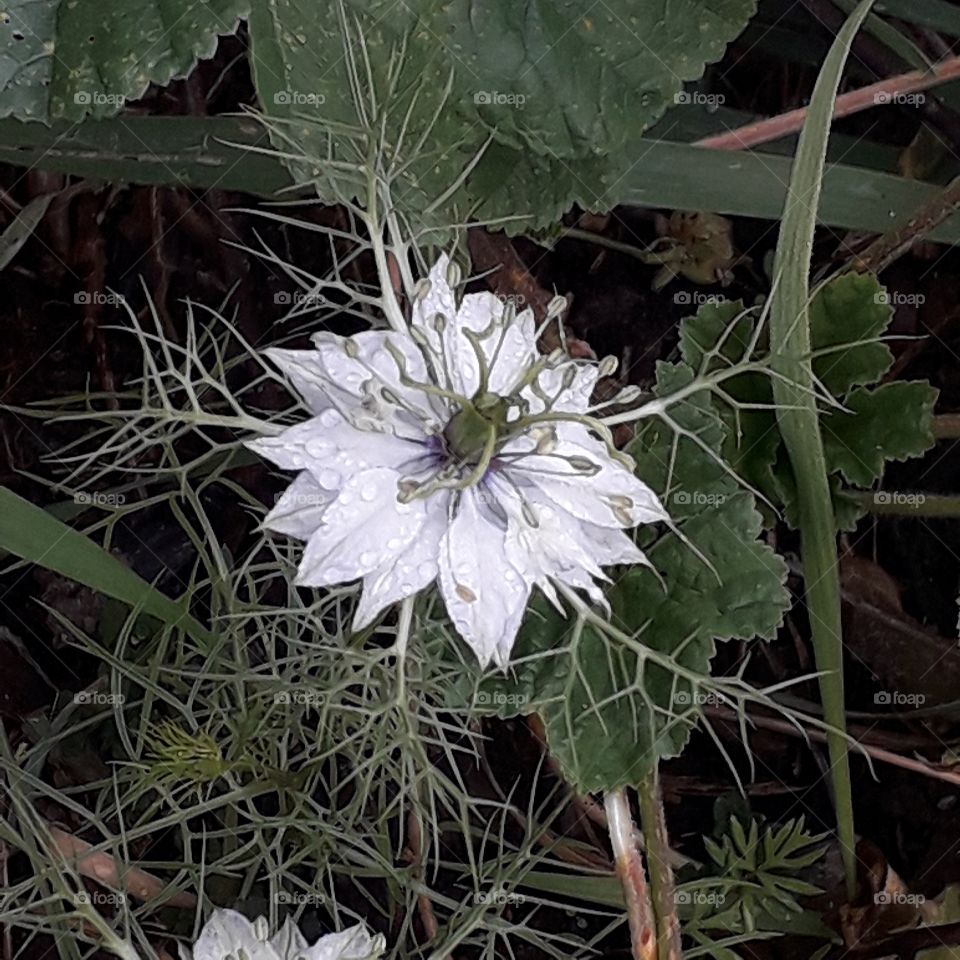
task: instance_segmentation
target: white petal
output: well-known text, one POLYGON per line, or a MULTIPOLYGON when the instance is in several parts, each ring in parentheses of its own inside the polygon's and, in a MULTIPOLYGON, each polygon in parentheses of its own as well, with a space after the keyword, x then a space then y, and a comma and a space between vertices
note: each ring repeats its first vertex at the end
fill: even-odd
POLYGON ((505 550, 505 530, 500 528, 494 517, 485 515, 478 500, 476 487, 463 492, 457 514, 440 544, 440 585, 447 610, 458 632, 475 652, 483 667, 492 660, 505 667, 523 616, 530 590, 522 575, 508 560, 505 550))
POLYGON ((354 632, 363 629, 391 604, 419 592, 435 580, 438 574, 438 562, 440 542, 448 526, 449 492, 441 491, 426 500, 425 505, 426 514, 420 532, 398 558, 379 567, 364 578, 362 595, 356 609, 353 625, 354 632))
POLYGON ((322 525, 309 540, 299 567, 296 583, 302 586, 323 586, 359 578, 399 556, 420 530, 425 514, 423 500, 399 503, 397 485, 401 477, 396 471, 384 468, 363 471, 347 479, 337 498, 326 508, 322 525))
POLYGON ((602 566, 624 564, 637 564, 650 565, 644 553, 638 548, 629 535, 621 530, 599 526, 588 523, 581 523, 580 530, 583 537, 589 542, 592 553, 597 563, 602 566))
POLYGON ((323 514, 327 506, 336 497, 336 490, 324 489, 309 472, 303 471, 282 493, 273 509, 268 513, 263 522, 265 528, 303 540, 308 540, 321 524, 323 514))
MULTIPOLYGON (((605 527, 624 527, 666 520, 668 514, 653 491, 623 465, 611 459, 605 445, 591 437, 584 426, 575 423, 563 425, 568 429, 551 456, 532 454, 512 461, 508 469, 519 482, 534 482, 556 503, 575 517, 605 527), (563 457, 584 457, 601 468, 594 475, 580 474, 563 457)), ((512 450, 520 449, 522 444, 518 441, 511 446, 512 450)))
MULTIPOLYGON (((362 923, 339 932, 323 936, 303 954, 306 960, 375 960, 385 951, 385 939, 382 934, 371 935, 362 923)), ((295 960, 291 957, 286 960, 295 960)))
POLYGON ((303 954, 309 949, 307 941, 290 916, 287 916, 283 926, 270 940, 270 945, 281 960, 290 960, 303 954))
MULTIPOLYGON (((428 382, 429 376, 426 365, 418 347, 410 338, 384 331, 365 331, 346 339, 326 332, 316 334, 311 338, 320 355, 329 380, 329 391, 350 418, 367 416, 361 405, 366 397, 369 404, 370 389, 387 389, 402 400, 405 406, 419 412, 421 420, 435 418, 430 402, 422 390, 404 385, 401 380, 401 370, 386 344, 401 355, 406 375, 415 382, 428 382), (347 355, 347 343, 355 356, 347 355)), ((385 403, 382 413, 387 420, 398 420, 400 427, 417 429, 423 434, 422 424, 418 426, 418 418, 385 403)))
POLYGON ((291 383, 303 399, 307 407, 314 413, 320 413, 333 405, 329 394, 328 376, 319 353, 313 350, 292 350, 276 348, 267 348, 264 352, 274 363, 291 383))
MULTIPOLYGON (((465 330, 479 333, 490 329, 493 319, 500 320, 506 305, 490 291, 464 295, 451 330, 453 334, 447 338, 448 349, 454 351, 459 379, 458 391, 470 399, 475 395, 480 385, 480 365, 474 348, 465 334, 465 330)), ((494 352, 500 329, 495 329, 479 345, 488 362, 494 352)))
POLYGON ((216 909, 204 926, 193 949, 194 960, 223 960, 230 955, 237 957, 242 949, 251 960, 276 960, 276 955, 271 946, 262 942, 255 935, 253 924, 244 916, 237 911, 226 909, 216 909))
POLYGON ((383 466, 399 470, 415 464, 430 452, 422 443, 397 437, 392 434, 357 428, 335 409, 328 409, 318 416, 289 428, 277 436, 257 438, 245 445, 283 469, 309 470, 321 486, 333 490, 339 489, 345 479, 359 470, 383 466))
MULTIPOLYGON (((590 405, 590 401, 598 376, 598 364, 591 362, 578 362, 570 361, 557 367, 543 370, 538 378, 540 390, 549 397, 557 397, 551 408, 553 412, 563 412, 584 413, 590 405), (561 392, 563 378, 571 366, 575 371, 574 378, 570 387, 561 392)), ((521 394, 530 405, 531 412, 536 414, 544 411, 545 404, 530 387, 526 387, 521 394)), ((566 424, 557 424, 557 429, 562 432, 566 424)))
POLYGON ((520 379, 524 370, 535 361, 537 354, 535 338, 536 327, 533 312, 528 308, 516 316, 513 320, 502 332, 502 343, 499 331, 496 335, 482 342, 488 364, 492 364, 488 388, 491 392, 506 396, 520 379))

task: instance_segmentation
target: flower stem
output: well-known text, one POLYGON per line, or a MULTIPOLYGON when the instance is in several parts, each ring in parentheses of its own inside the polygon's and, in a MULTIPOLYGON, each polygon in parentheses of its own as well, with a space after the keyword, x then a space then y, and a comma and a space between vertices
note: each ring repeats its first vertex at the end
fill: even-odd
POLYGON ((642 826, 650 880, 650 888, 656 922, 656 936, 658 951, 658 960, 678 960, 682 957, 679 920, 677 915, 673 874, 670 861, 672 852, 669 846, 659 781, 659 771, 655 768, 649 775, 643 778, 637 786, 642 826))
POLYGON ((645 874, 642 854, 637 845, 636 833, 627 797, 623 788, 606 792, 604 801, 609 833, 617 870, 623 889, 631 935, 632 955, 635 960, 658 960, 657 942, 654 927, 654 916, 645 874))

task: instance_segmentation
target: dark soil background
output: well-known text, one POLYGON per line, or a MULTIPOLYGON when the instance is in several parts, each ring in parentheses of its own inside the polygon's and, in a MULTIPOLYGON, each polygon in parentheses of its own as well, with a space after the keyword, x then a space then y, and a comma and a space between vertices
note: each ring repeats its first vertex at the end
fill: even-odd
MULTIPOLYGON (((54 202, 37 231, 5 272, 0 313, 0 449, 0 482, 44 506, 58 497, 30 475, 54 478, 57 464, 44 461, 73 436, 68 427, 43 425, 9 409, 84 391, 119 389, 140 371, 133 340, 112 333, 116 307, 81 299, 116 290, 144 317, 148 289, 169 332, 183 333, 183 297, 215 306, 229 297, 241 332, 254 344, 265 345, 281 336, 289 283, 279 272, 221 242, 253 243, 255 226, 291 260, 320 275, 327 266, 323 245, 304 232, 266 224, 231 208, 250 206, 253 198, 226 192, 96 184, 54 202)), ((960 729, 960 665, 956 598, 960 590, 960 519, 873 516, 843 538, 848 695, 854 733, 866 743, 949 770, 960 729), (874 695, 888 689, 907 690, 942 708, 915 716, 883 716, 874 695)), ((570 325, 581 349, 622 357, 628 382, 649 385, 656 360, 669 358, 692 299, 712 294, 752 301, 765 290, 763 264, 776 243, 777 224, 734 218, 731 225, 738 252, 749 258, 726 287, 697 285, 679 277, 657 293, 650 286, 657 268, 585 240, 562 238, 545 247, 528 240, 490 240, 502 255, 508 245, 536 290, 572 295, 570 325)), ((893 868, 909 889, 932 898, 960 878, 960 786, 911 770, 854 756, 855 798, 869 891, 893 868)), ((95 626, 100 608, 92 593, 40 569, 22 568, 0 575, 0 712, 14 742, 26 719, 51 709, 58 691, 80 690, 95 677, 97 663, 65 650, 48 605, 78 623, 95 626)), ((939 415, 960 410, 960 252, 923 244, 899 259, 882 277, 889 289, 914 296, 920 303, 896 308, 895 377, 925 378, 940 389, 939 415)), ((761 724, 751 736, 752 774, 735 725, 719 724, 744 780, 751 810, 775 823, 804 814, 813 829, 830 830, 832 823, 825 747, 761 724)), ((698 734, 681 757, 663 768, 671 842, 692 856, 702 856, 701 835, 712 831, 716 801, 736 789, 730 769, 708 737, 698 734)), ((784 63, 745 37, 710 74, 710 88, 724 91, 727 107, 763 115, 798 106, 811 89, 816 69, 784 63)), ((254 101, 240 36, 222 40, 219 52, 188 79, 151 93, 130 109, 149 114, 216 114, 254 101)), ((162 510, 138 514, 139 527, 117 545, 134 569, 149 579, 189 563, 190 548, 162 510)), ((838 129, 903 149, 925 123, 959 155, 960 113, 938 117, 895 106, 843 121, 838 129)), ((811 672, 813 663, 799 580, 792 579, 797 604, 777 642, 752 651, 748 677, 763 683, 811 672)), ((943 440, 924 459, 891 466, 883 483, 888 491, 952 494, 960 488, 960 451, 957 441, 943 440)), ((489 759, 500 785, 510 785, 535 765, 541 746, 529 723, 490 724, 489 759)), ((566 223, 641 247, 656 239, 655 211, 618 209, 599 216, 571 212, 566 223)), ((69 184, 59 175, 0 166, 0 230, 11 222, 16 206, 69 184)), ((817 240, 817 267, 838 263, 838 251, 855 239, 826 229, 817 240)), ((250 518, 228 502, 216 506, 224 531, 242 538, 250 518)), ((809 957, 812 944, 787 942, 753 949, 757 957, 809 957)), ((820 879, 830 889, 821 906, 827 921, 839 927, 837 874, 826 871, 820 879)), ((572 837, 603 844, 575 804, 566 827, 572 837)), ((885 922, 869 913, 855 917, 866 944, 884 934, 885 922)), ((783 526, 771 533, 779 550, 795 562, 798 538, 783 526)), ((734 671, 748 650, 732 643, 718 657, 718 668, 734 671)), ((335 224, 342 215, 337 209, 303 208, 302 217, 335 224)), ((244 475, 267 500, 273 490, 264 470, 244 475)), ((815 709, 816 689, 794 690, 815 709)), ((608 952, 627 957, 626 934, 608 952)), ((47 948, 38 940, 28 950, 42 955, 47 948)), ((858 949, 835 956, 873 956, 858 949)), ((50 770, 60 784, 69 772, 50 770)), ((558 912, 556 923, 576 925, 558 912)))

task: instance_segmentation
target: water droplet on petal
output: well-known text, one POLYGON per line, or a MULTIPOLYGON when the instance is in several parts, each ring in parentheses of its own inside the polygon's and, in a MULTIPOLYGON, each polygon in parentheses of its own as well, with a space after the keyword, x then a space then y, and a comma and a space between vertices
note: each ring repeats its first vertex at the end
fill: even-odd
POLYGON ((360 492, 361 499, 367 502, 372 502, 376 497, 378 492, 378 488, 377 484, 373 482, 365 483, 360 492))
POLYGON ((316 478, 321 486, 328 489, 334 489, 339 485, 340 479, 340 475, 335 470, 329 469, 322 469, 316 478))

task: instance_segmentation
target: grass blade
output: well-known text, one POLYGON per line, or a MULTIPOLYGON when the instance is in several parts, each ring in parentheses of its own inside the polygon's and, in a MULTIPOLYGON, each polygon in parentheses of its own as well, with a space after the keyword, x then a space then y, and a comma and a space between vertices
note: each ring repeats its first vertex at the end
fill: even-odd
POLYGON ((775 370, 784 376, 773 382, 778 421, 797 479, 805 589, 817 666, 825 718, 836 730, 827 737, 840 843, 849 898, 853 898, 856 886, 855 840, 848 750, 843 734, 845 724, 840 596, 836 546, 836 526, 815 399, 808 310, 810 264, 834 101, 852 40, 868 13, 873 0, 862 0, 836 37, 819 75, 795 158, 778 242, 774 272, 778 282, 772 299, 770 323, 771 342, 782 344, 774 359, 775 370))
POLYGON ((168 597, 123 564, 114 556, 90 539, 8 489, 0 487, 0 547, 21 558, 49 569, 154 617, 169 625, 183 629, 205 646, 213 642, 212 634, 184 610, 182 605, 168 597))

